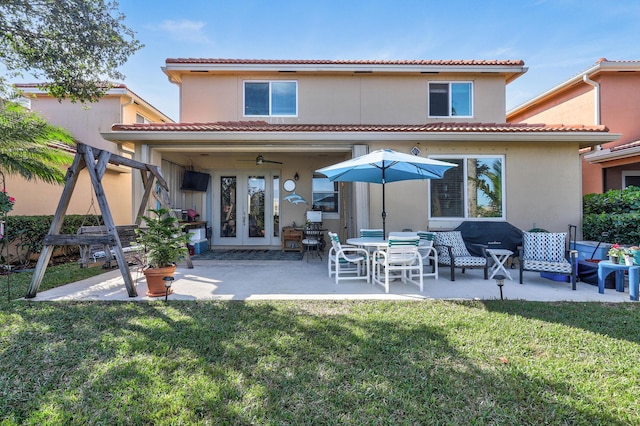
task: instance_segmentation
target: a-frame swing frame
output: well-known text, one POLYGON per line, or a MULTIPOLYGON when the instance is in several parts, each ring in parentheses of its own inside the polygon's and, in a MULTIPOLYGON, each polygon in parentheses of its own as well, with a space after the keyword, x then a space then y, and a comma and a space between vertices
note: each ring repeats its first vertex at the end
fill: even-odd
MULTIPOLYGON (((72 245, 107 245, 115 254, 129 297, 138 297, 132 278, 131 273, 125 259, 124 253, 102 184, 102 179, 109 163, 117 165, 127 166, 140 171, 144 187, 144 191, 136 219, 136 225, 140 225, 141 217, 145 212, 149 198, 153 194, 164 207, 170 208, 168 197, 168 186, 157 166, 140 162, 124 157, 78 142, 75 156, 72 164, 67 171, 65 179, 65 186, 60 198, 49 232, 44 238, 43 245, 26 298, 35 298, 54 250, 55 246, 72 245), (95 195, 99 205, 106 231, 106 235, 81 235, 59 234, 64 218, 80 173, 83 168, 87 168, 95 195), (164 193, 161 197, 153 191, 155 180, 164 193)), ((194 268, 188 252, 186 258, 188 268, 194 268)))

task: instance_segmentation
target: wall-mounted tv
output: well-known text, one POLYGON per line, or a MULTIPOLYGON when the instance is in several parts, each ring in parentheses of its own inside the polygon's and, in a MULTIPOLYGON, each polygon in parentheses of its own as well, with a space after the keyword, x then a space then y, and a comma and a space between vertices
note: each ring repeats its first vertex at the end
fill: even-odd
POLYGON ((207 191, 210 175, 206 173, 197 172, 191 171, 185 171, 183 177, 181 188, 181 190, 188 191, 196 191, 205 192, 207 191))

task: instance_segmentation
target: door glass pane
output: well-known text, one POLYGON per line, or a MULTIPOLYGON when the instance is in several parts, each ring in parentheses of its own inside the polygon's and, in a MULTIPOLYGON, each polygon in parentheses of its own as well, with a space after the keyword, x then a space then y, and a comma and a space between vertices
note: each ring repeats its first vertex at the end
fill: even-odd
POLYGON ((279 186, 280 188, 279 180, 280 182, 279 176, 273 176, 273 192, 272 190, 273 197, 273 236, 278 238, 279 234, 279 186))
POLYGON ((266 180, 264 176, 249 176, 247 184, 248 210, 248 236, 251 237, 265 238, 265 198, 266 180))
POLYGON ((232 176, 221 177, 220 197, 221 215, 220 213, 219 233, 221 237, 236 237, 236 220, 237 204, 236 191, 237 177, 232 176))

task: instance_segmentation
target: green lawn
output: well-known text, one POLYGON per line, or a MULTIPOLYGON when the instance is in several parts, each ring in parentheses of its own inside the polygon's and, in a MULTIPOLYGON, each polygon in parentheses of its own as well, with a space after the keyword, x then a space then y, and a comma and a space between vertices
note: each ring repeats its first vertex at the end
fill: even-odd
POLYGON ((266 425, 338 424, 369 425, 448 424, 538 425, 543 424, 625 425, 640 424, 640 305, 629 303, 610 305, 594 303, 532 303, 512 301, 468 302, 424 301, 418 302, 340 301, 227 302, 159 301, 145 302, 0 302, 0 390, 0 418, 4 424, 247 424, 266 425))

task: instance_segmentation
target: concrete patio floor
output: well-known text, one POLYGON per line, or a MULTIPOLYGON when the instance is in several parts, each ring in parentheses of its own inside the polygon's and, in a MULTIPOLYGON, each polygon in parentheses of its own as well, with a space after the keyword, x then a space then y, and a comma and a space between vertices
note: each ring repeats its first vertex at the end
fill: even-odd
MULTIPOLYGON (((390 284, 390 292, 386 295, 382 286, 369 284, 364 280, 342 282, 336 286, 334 279, 328 277, 326 260, 312 259, 299 261, 235 261, 193 260, 194 268, 189 270, 184 264, 178 267, 169 300, 334 300, 341 299, 364 300, 414 300, 435 299, 468 300, 479 299, 484 300, 500 298, 500 292, 495 280, 484 280, 482 270, 456 271, 456 281, 450 281, 449 269, 441 268, 439 279, 425 278, 423 292, 416 286, 395 281, 390 284)), ((540 277, 539 273, 525 272, 523 285, 518 284, 518 270, 512 268, 510 272, 514 280, 506 279, 503 289, 503 299, 535 301, 587 301, 616 303, 630 301, 627 286, 624 292, 606 288, 605 294, 598 294, 598 287, 578 281, 576 291, 571 290, 571 283, 559 282, 540 277)), ((163 296, 154 298, 146 296, 147 287, 144 276, 137 270, 132 270, 132 276, 138 293, 138 297, 129 297, 119 270, 115 269, 99 276, 38 293, 31 301, 54 301, 71 300, 132 301, 165 300, 163 296)))

